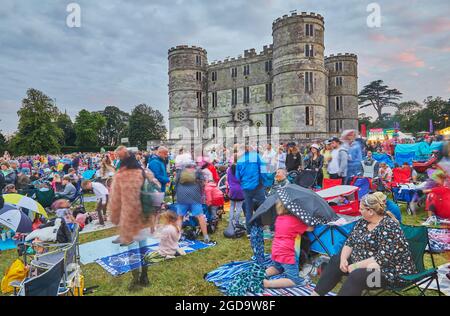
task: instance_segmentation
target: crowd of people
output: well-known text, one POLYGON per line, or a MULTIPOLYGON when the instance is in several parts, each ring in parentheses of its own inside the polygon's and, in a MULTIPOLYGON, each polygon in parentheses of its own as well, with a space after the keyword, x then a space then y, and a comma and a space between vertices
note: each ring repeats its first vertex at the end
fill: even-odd
MULTIPOLYGON (((56 193, 52 206, 57 216, 63 218, 68 223, 79 223, 81 227, 92 220, 92 216, 79 210, 70 211, 70 204, 81 189, 93 192, 98 200, 95 215, 97 225, 104 225, 107 219, 119 227, 119 237, 113 242, 128 246, 135 242, 143 243, 142 230, 149 226, 152 232, 158 224, 163 224, 162 230, 160 254, 165 257, 183 255, 177 244, 182 235, 184 218, 190 215, 196 218, 205 243, 212 243, 205 212, 209 212, 213 221, 217 220, 220 209, 224 207, 224 194, 230 199, 229 222, 235 227, 244 227, 250 236, 250 221, 255 211, 270 192, 287 185, 289 174, 294 171, 309 170, 314 171, 316 175, 312 189, 320 189, 324 179, 340 180, 344 184, 351 184, 355 177, 378 179, 385 190, 392 179, 392 169, 384 163, 374 160, 374 153, 385 153, 392 156, 399 141, 398 136, 377 144, 367 142, 354 130, 343 131, 341 136, 304 146, 291 142, 280 144, 275 148, 270 144, 260 147, 255 144, 235 144, 232 149, 211 150, 203 156, 195 157, 184 149, 174 150, 165 146, 155 147, 149 152, 132 152, 122 145, 115 152, 62 155, 43 155, 12 157, 7 153, 0 157, 0 189, 3 194, 14 193, 28 194, 31 187, 44 182, 56 193), (172 208, 163 203, 148 214, 141 197, 144 183, 150 183, 153 190, 166 196, 166 202, 171 192, 175 203, 172 208), (219 190, 219 183, 222 175, 226 175, 226 190, 219 190), (87 179, 83 175, 90 170, 93 175, 87 179)), ((401 220, 399 208, 381 192, 366 196, 361 202, 360 210, 362 217, 349 237, 340 255, 333 257, 321 277, 314 294, 324 295, 334 288, 344 274, 349 276, 339 293, 343 295, 359 295, 366 287, 367 267, 374 267, 382 272, 382 285, 398 283, 400 275, 414 272, 414 265, 399 224, 401 220), (373 240, 367 243, 369 234, 373 240)), ((267 277, 282 273, 284 278, 263 281, 265 287, 287 287, 302 284, 305 280, 299 277, 299 267, 294 248, 295 237, 313 229, 291 214, 279 203, 276 211, 277 215, 270 229, 273 235, 272 257, 273 263, 266 272, 267 277)), ((435 170, 428 175, 434 185, 423 186, 422 194, 439 193, 439 188, 449 187, 449 154, 446 148, 442 159, 431 167, 435 170)), ((149 284, 146 266, 133 272, 132 289, 149 284)), ((416 181, 418 174, 406 163, 400 167, 410 171, 411 182, 416 181)))

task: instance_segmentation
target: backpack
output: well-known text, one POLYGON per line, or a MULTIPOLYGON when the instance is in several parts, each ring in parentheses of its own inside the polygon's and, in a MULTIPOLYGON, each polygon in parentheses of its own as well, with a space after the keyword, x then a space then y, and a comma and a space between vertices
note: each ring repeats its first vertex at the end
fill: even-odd
POLYGON ((236 225, 236 226, 232 223, 231 222, 227 229, 223 233, 225 238, 232 238, 230 239, 240 238, 246 235, 246 230, 244 226, 240 225, 236 225))
POLYGON ((181 173, 179 183, 184 184, 190 184, 195 183, 196 179, 196 170, 193 168, 184 168, 181 173))
POLYGON ((1 286, 1 290, 3 294, 9 293, 13 292, 14 288, 9 284, 14 281, 19 281, 19 282, 23 281, 26 277, 28 273, 28 269, 20 259, 16 259, 6 271, 3 278, 2 277, 1 286))
POLYGON ((154 183, 149 180, 146 175, 144 170, 142 170, 142 174, 144 178, 143 184, 141 188, 140 197, 141 198, 142 210, 145 217, 147 217, 156 211, 159 206, 161 205, 162 201, 161 197, 161 193, 163 194, 154 183))

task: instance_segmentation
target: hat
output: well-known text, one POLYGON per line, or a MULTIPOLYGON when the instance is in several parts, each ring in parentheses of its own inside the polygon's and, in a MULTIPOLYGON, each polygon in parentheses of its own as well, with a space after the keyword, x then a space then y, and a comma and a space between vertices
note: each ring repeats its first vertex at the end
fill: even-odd
POLYGON ((348 130, 344 130, 341 135, 341 139, 343 139, 347 137, 348 135, 353 133, 356 137, 356 130, 350 129, 348 130))
POLYGON ((315 148, 316 150, 320 151, 320 146, 319 145, 314 143, 314 144, 311 145, 311 148, 315 148))
POLYGON ((336 142, 341 143, 341 140, 337 137, 333 137, 329 140, 330 144, 332 142, 336 142))

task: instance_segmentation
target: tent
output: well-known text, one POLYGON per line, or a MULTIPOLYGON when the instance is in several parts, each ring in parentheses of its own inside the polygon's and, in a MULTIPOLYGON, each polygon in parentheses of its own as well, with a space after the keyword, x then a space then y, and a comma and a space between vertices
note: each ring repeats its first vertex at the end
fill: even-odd
POLYGON ((413 160, 416 161, 424 161, 428 160, 433 150, 441 150, 443 146, 443 142, 434 142, 430 145, 425 142, 418 142, 420 143, 408 144, 397 144, 395 148, 395 158, 397 163, 397 157, 411 156, 408 162, 411 164, 413 160))

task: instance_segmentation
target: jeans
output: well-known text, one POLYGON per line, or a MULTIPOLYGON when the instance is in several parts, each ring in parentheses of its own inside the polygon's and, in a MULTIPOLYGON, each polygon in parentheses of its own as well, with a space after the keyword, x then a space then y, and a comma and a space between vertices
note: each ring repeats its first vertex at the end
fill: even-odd
POLYGON ((235 225, 240 224, 240 221, 239 221, 241 214, 243 210, 243 205, 244 201, 237 201, 231 200, 230 203, 230 208, 229 221, 235 225))
POLYGON ((247 233, 250 233, 250 227, 249 223, 252 217, 254 211, 255 203, 256 201, 257 206, 261 205, 265 199, 264 188, 265 187, 261 186, 253 190, 243 190, 244 194, 245 212, 246 223, 247 233))
POLYGON ((273 267, 280 272, 280 275, 284 278, 290 279, 293 282, 297 285, 303 285, 305 281, 303 278, 299 276, 299 263, 297 262, 293 264, 285 264, 274 261, 273 260, 270 266, 272 266, 273 267))
MULTIPOLYGON (((315 289, 315 292, 322 296, 326 295, 329 292, 340 282, 343 276, 347 275, 347 277, 338 293, 338 296, 361 296, 364 290, 371 290, 384 288, 388 284, 385 278, 380 272, 364 268, 356 269, 349 274, 341 271, 340 266, 340 254, 332 257, 323 272, 319 280, 315 289), (376 285, 368 283, 374 280, 374 273, 380 273, 380 283, 376 285)), ((351 263, 349 259, 349 266, 351 263)))

